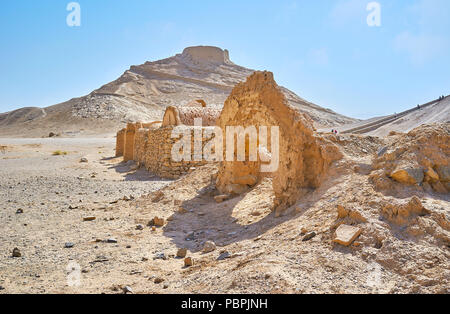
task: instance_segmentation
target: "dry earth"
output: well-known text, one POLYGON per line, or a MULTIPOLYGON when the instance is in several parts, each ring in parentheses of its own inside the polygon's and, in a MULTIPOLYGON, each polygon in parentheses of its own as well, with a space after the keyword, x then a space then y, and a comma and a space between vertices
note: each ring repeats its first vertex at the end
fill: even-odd
POLYGON ((211 178, 217 171, 217 165, 207 165, 173 182, 162 181, 113 158, 113 138, 90 139, 0 140, 4 153, 0 152, 0 222, 0 279, 1 293, 122 293, 122 288, 128 286, 136 293, 425 293, 449 293, 450 267, 449 195, 418 190, 414 187, 405 187, 395 195, 375 190, 369 179, 373 158, 385 142, 380 138, 349 135, 338 137, 327 135, 344 153, 343 159, 334 163, 325 182, 317 190, 312 190, 295 205, 278 217, 273 213, 273 195, 270 179, 266 179, 250 192, 219 204, 213 199, 217 194, 211 178), (427 212, 409 217, 407 225, 397 225, 382 215, 386 203, 401 207, 412 200, 416 195, 427 212), (334 232, 342 222, 362 228, 361 236, 348 248, 333 242, 334 232), (67 277, 73 273, 67 266, 74 262, 81 267, 81 286, 68 287, 67 277), (193 267, 184 267, 184 260, 176 257, 179 248, 186 248, 194 261, 193 267), (156 216, 165 219, 164 226, 153 229, 146 224, 156 216), (213 241, 218 248, 208 253, 201 253, 205 241, 213 241), (69 155, 51 156, 55 150, 67 151, 69 155), (12 250, 17 247, 22 257, 12 258, 12 250), (131 194, 136 197, 132 200, 119 200, 131 194), (88 216, 96 216, 94 221, 82 221, 88 216), (86 157, 89 163, 79 163, 80 157, 86 157), (64 248, 67 242, 73 243, 73 248, 64 248), (110 238, 118 243, 105 243, 110 238), (16 213, 20 207, 24 213, 16 213))

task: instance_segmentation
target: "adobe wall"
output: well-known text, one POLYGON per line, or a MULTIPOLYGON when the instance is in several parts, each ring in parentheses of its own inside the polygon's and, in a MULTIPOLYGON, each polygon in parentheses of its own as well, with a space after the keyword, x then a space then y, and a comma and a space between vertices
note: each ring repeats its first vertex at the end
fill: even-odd
POLYGON ((202 107, 188 106, 182 107, 168 106, 164 114, 162 125, 165 126, 173 126, 182 125, 193 126, 195 118, 202 118, 202 126, 215 126, 221 111, 219 108, 206 107, 202 107))
MULTIPOLYGON (((206 164, 206 161, 194 161, 194 128, 189 126, 184 127, 191 135, 191 147, 192 149, 190 153, 191 161, 187 161, 185 160, 177 162, 172 159, 172 146, 182 137, 171 138, 174 127, 172 126, 155 129, 141 129, 136 132, 134 156, 134 160, 151 172, 163 178, 175 179, 188 172, 191 168, 206 164)), ((202 138, 202 147, 212 138, 208 138, 202 138)))
POLYGON ((117 133, 116 142, 116 157, 120 157, 123 156, 124 152, 124 147, 125 135, 126 129, 122 129, 117 133))
MULTIPOLYGON (((232 193, 238 194, 261 181, 263 176, 270 175, 273 179, 273 187, 275 194, 274 207, 281 210, 293 205, 306 190, 319 187, 331 162, 341 156, 336 146, 315 136, 312 120, 289 105, 282 92, 274 81, 273 74, 269 72, 255 72, 243 83, 238 84, 225 102, 223 110, 216 124, 224 130, 228 126, 256 127, 263 126, 279 126, 279 165, 277 171, 270 173, 261 173, 261 155, 258 156, 257 161, 249 161, 248 154, 249 144, 246 140, 246 161, 237 161, 236 154, 233 162, 225 161, 221 163, 216 184, 220 192, 228 194, 232 193)), ((272 152, 271 138, 265 147, 258 148, 264 151, 272 152)), ((226 132, 224 132, 224 142, 226 142, 226 132)))
POLYGON ((125 133, 124 148, 124 155, 123 153, 124 158, 124 162, 131 161, 129 160, 134 160, 134 147, 136 130, 140 129, 141 124, 139 123, 129 123, 127 126, 125 133))

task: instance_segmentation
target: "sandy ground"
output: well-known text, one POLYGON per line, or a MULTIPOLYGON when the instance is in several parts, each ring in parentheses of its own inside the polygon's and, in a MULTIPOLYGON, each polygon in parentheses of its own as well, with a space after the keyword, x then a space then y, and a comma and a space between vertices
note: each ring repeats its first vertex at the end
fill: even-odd
MULTIPOLYGON (((120 164, 120 160, 111 158, 114 154, 115 139, 111 138, 43 139, 0 139, 0 146, 7 146, 0 153, 0 242, 1 246, 0 263, 0 285, 5 289, 0 292, 55 292, 65 285, 65 268, 70 261, 81 259, 72 251, 64 248, 66 242, 71 242, 81 248, 84 243, 100 238, 113 237, 111 230, 92 229, 92 224, 82 222, 82 217, 94 215, 108 210, 109 204, 125 197, 138 197, 165 186, 168 182, 152 176, 144 170, 130 171, 130 165, 120 164), (20 248, 23 258, 11 259, 11 250, 15 247, 20 248), (56 150, 68 155, 52 156, 56 150), (88 163, 79 163, 82 157, 88 158, 88 163), (54 281, 51 285, 43 284, 49 280, 54 281), (22 210, 24 214, 16 214, 17 210, 22 210)), ((100 218, 114 219, 114 215, 100 218)))
MULTIPOLYGON (((448 232, 437 226, 417 230, 417 225, 397 227, 380 218, 380 204, 384 202, 403 202, 417 192, 406 189, 400 198, 375 192, 364 170, 381 143, 375 139, 360 140, 342 147, 346 157, 334 165, 326 182, 318 189, 310 192, 282 216, 276 217, 272 209, 271 181, 267 179, 250 192, 219 204, 214 199, 216 192, 210 176, 217 171, 216 165, 207 165, 175 181, 162 181, 141 170, 135 171, 133 165, 123 164, 113 156, 114 138, 92 138, 88 139, 1 139, 0 145, 7 146, 0 155, 0 293, 123 293, 122 287, 129 286, 134 293, 449 293, 450 272, 448 232), (356 221, 344 221, 363 227, 363 233, 351 246, 345 247, 332 242, 338 220, 337 204, 358 213, 356 221), (184 267, 184 260, 176 257, 179 248, 188 248, 187 256, 194 259, 193 267, 184 267), (165 225, 154 230, 146 224, 156 216, 165 219, 165 225), (215 242, 217 249, 208 253, 201 252, 206 240, 215 242), (51 156, 55 150, 68 151, 67 155, 51 156), (12 257, 13 248, 20 249, 21 257, 12 257), (317 235, 305 241, 305 234, 313 231, 317 235), (86 157, 89 163, 79 163, 80 157, 86 157), (95 216, 94 221, 82 221, 89 216, 95 216), (136 199, 120 200, 132 194, 136 199)), ((417 218, 426 226, 434 222, 435 217, 448 215, 449 196, 421 193, 421 201, 432 214, 417 218)))

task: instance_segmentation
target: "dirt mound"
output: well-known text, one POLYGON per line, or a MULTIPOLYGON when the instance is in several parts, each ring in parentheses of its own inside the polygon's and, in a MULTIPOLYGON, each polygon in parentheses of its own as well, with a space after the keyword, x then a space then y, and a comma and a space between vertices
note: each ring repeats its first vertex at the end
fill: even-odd
POLYGON ((446 193, 450 191, 450 168, 449 164, 450 148, 450 123, 445 123, 441 124, 424 125, 404 135, 397 135, 390 138, 390 143, 381 149, 378 154, 373 163, 373 167, 375 171, 371 174, 371 178, 378 189, 393 189, 393 183, 396 182, 407 185, 413 185, 419 188, 428 191, 432 188, 437 192, 442 193, 446 193))
MULTIPOLYGON (((341 157, 334 145, 314 136, 313 122, 308 116, 297 111, 294 107, 290 106, 281 90, 275 82, 271 72, 255 72, 247 81, 236 86, 226 101, 218 122, 218 124, 225 134, 228 127, 233 126, 242 128, 237 135, 238 139, 242 136, 246 142, 245 153, 245 161, 240 161, 238 150, 234 150, 234 155, 231 160, 227 155, 226 160, 221 165, 217 181, 218 189, 224 193, 233 193, 240 194, 248 188, 261 181, 263 177, 268 175, 273 177, 273 187, 275 195, 274 205, 278 209, 283 209, 295 203, 304 189, 313 189, 319 186, 331 162, 341 157), (257 132, 258 127, 259 137, 258 143, 251 139, 247 140, 245 130, 257 132), (262 171, 264 163, 276 164, 274 172, 262 171), (274 126, 279 129, 279 148, 275 143, 273 136, 274 126), (270 130, 270 140, 263 141, 261 136, 263 131, 260 127, 266 127, 267 136, 270 130), (261 151, 270 152, 270 160, 262 160, 261 151), (255 157, 257 149, 260 153, 258 158, 252 158, 252 152, 255 157)), ((225 140, 228 146, 228 140, 227 135, 225 140)))

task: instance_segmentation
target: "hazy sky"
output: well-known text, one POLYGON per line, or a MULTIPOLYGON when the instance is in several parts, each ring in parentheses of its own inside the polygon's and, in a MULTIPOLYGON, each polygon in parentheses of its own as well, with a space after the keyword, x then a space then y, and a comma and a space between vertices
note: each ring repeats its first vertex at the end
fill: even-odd
POLYGON ((390 0, 378 1, 381 5, 381 27, 368 27, 366 5, 371 1, 357 0, 299 0, 295 1, 233 0, 171 0, 79 0, 81 11, 81 27, 70 27, 66 23, 68 0, 19 0, 1 2, 0 31, 2 46, 0 53, 0 113, 26 106, 44 107, 84 95, 117 78, 132 65, 165 58, 180 53, 186 46, 201 45, 213 45, 229 50, 231 61, 249 68, 272 71, 278 83, 292 90, 305 99, 352 117, 364 118, 398 112, 450 92, 450 0, 390 0))

